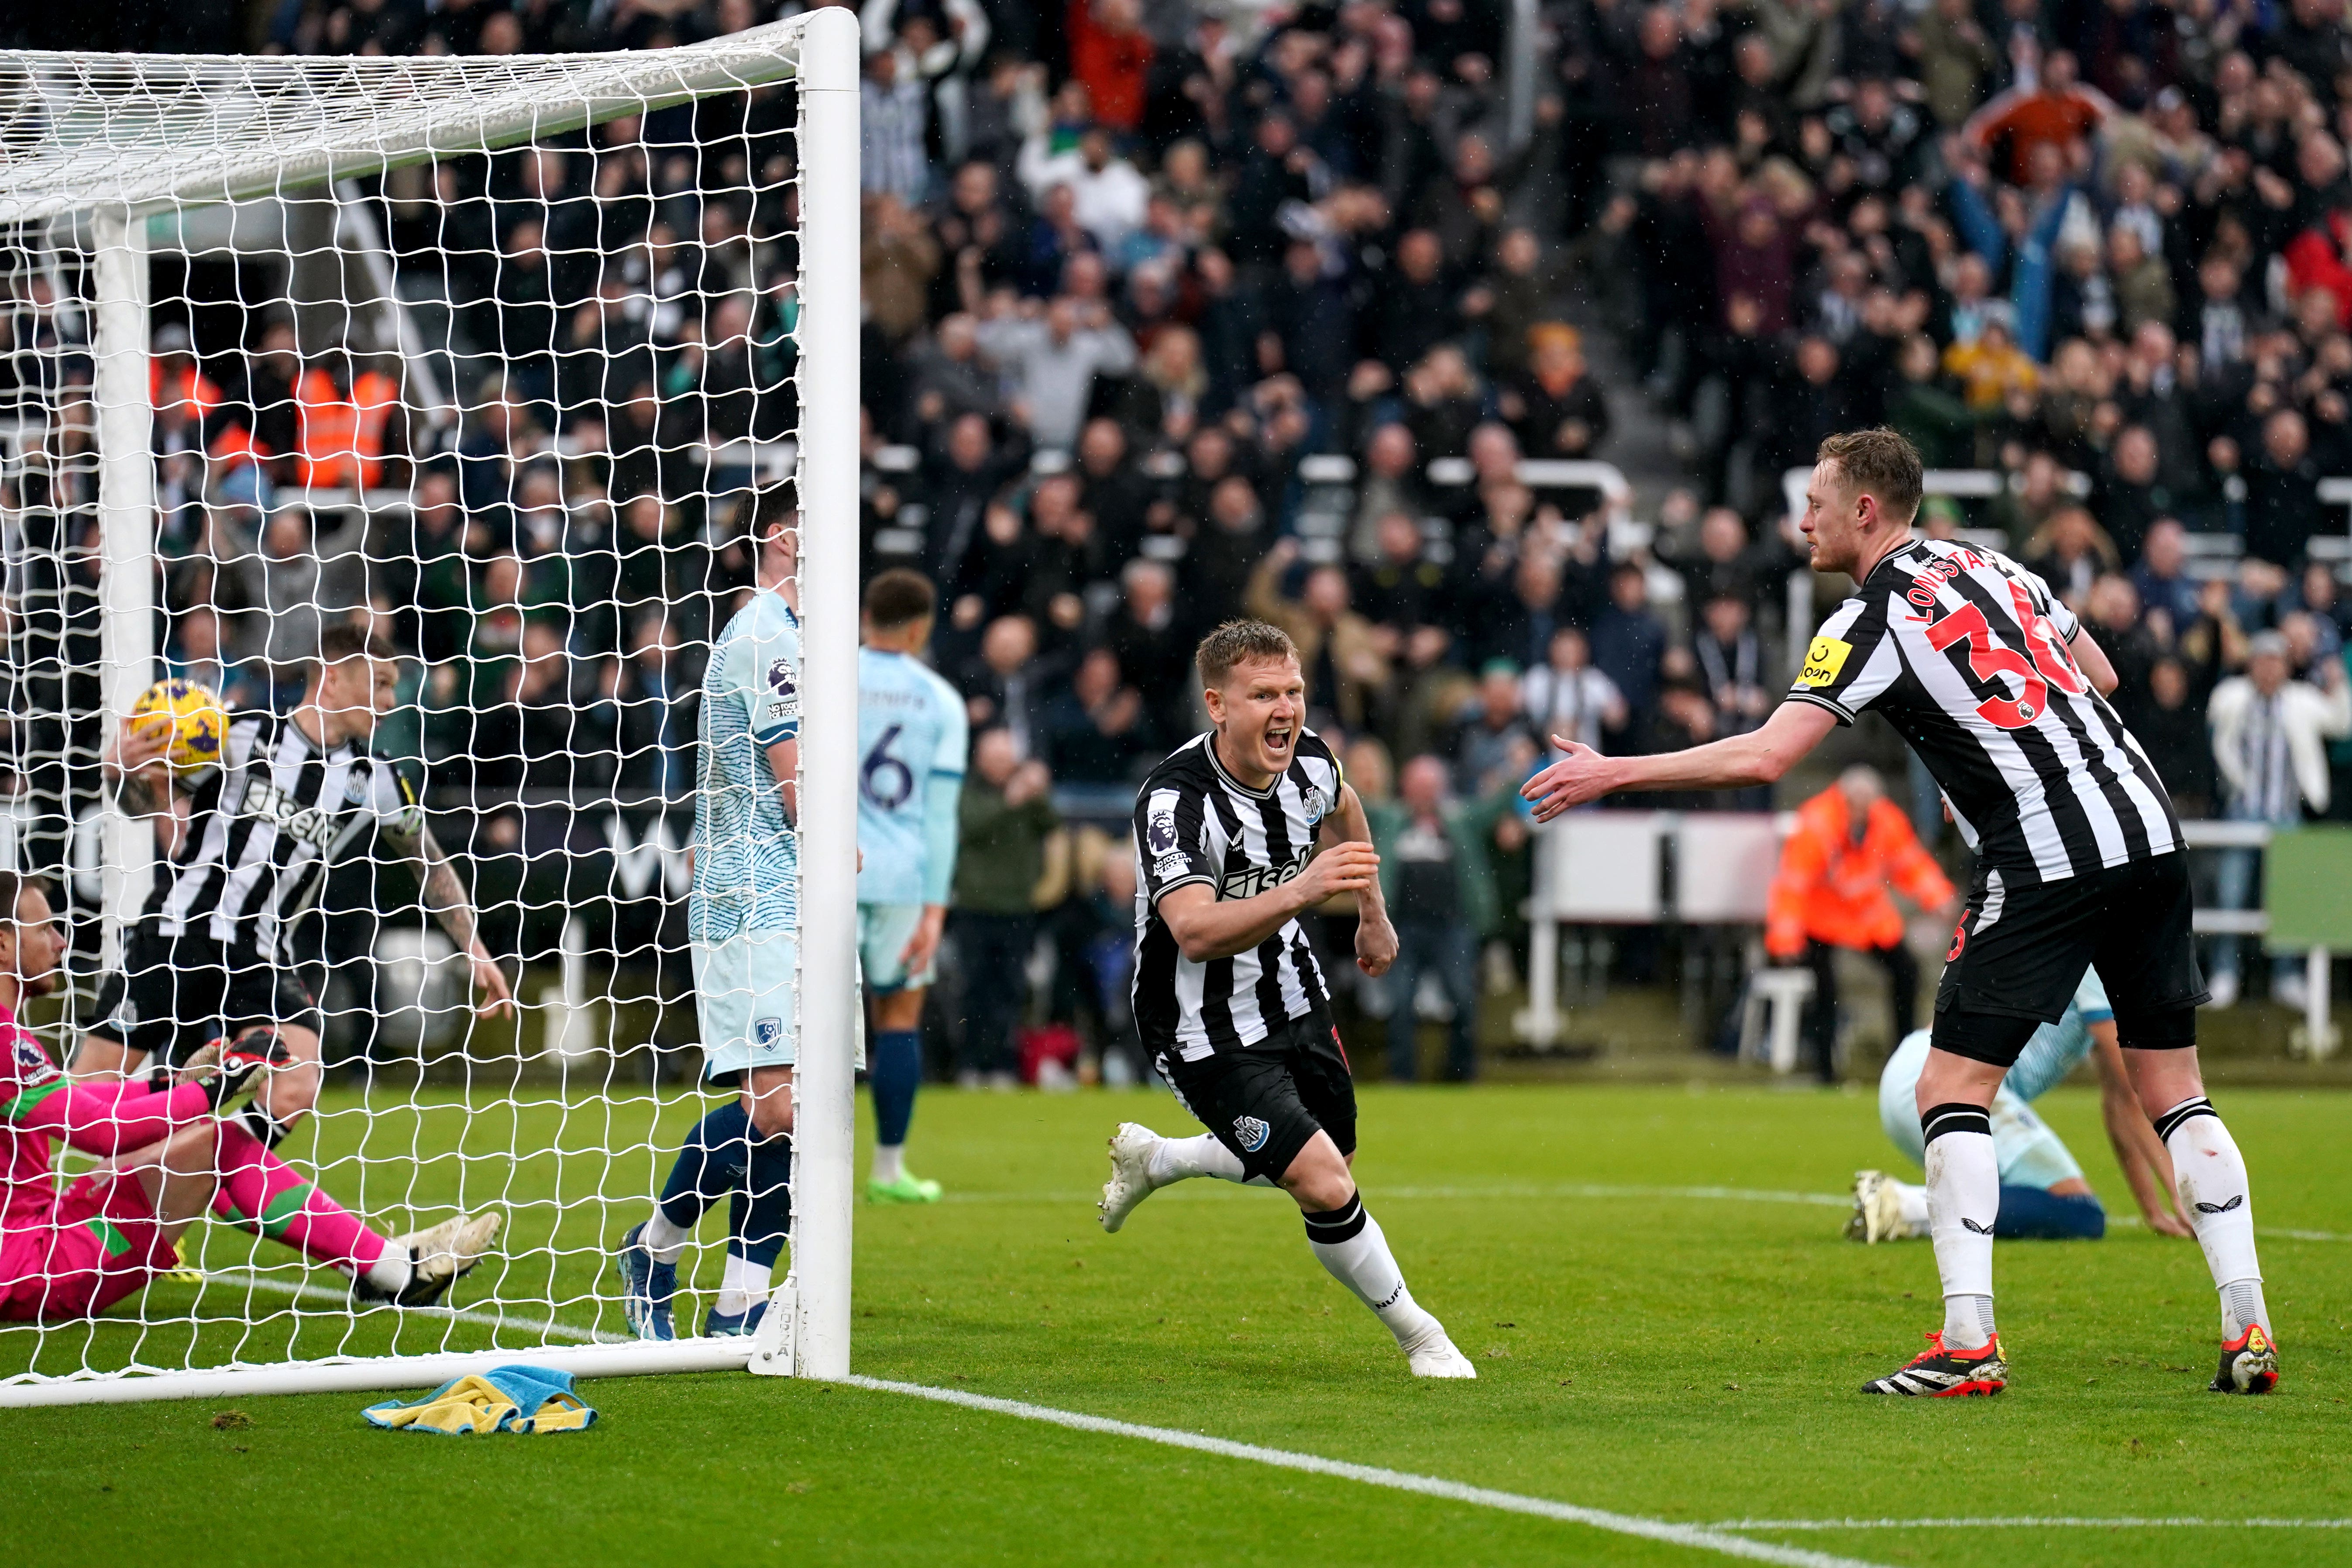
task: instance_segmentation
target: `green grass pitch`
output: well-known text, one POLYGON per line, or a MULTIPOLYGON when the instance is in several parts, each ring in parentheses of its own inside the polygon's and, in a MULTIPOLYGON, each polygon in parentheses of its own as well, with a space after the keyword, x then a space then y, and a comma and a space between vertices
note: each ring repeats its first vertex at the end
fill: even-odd
MULTIPOLYGON (((1476 1384, 1416 1384, 1378 1324, 1317 1267, 1283 1195, 1199 1181, 1153 1196, 1116 1237, 1093 1223, 1106 1135, 1122 1117, 1195 1131, 1163 1094, 926 1095, 911 1151, 951 1194, 938 1207, 859 1211, 856 1370, 1676 1522, 1952 1518, 2352 1519, 2352 1239, 2340 1199, 2352 1186, 2340 1096, 2246 1089, 2219 1096, 2253 1170, 2269 1297, 2286 1351, 2283 1388, 2263 1401, 2208 1394, 2218 1315, 2196 1247, 2124 1226, 2098 1244, 2002 1244, 1996 1268, 2012 1385, 1995 1401, 1911 1402, 1859 1395, 1940 1320, 1932 1258, 1924 1242, 1864 1248, 1841 1240, 1837 1194, 1856 1166, 1890 1162, 1868 1097, 1803 1090, 1583 1088, 1366 1090, 1360 1178, 1414 1289, 1480 1366, 1476 1384)), ((602 1423, 580 1436, 450 1440, 369 1430, 352 1394, 0 1412, 11 1486, 0 1541, 11 1561, 54 1563, 395 1561, 518 1552, 530 1561, 1276 1563, 1706 1563, 1711 1552, 866 1390, 727 1374, 583 1383, 602 1423), (214 1426, 232 1404, 251 1424, 214 1426)), ((499 1161, 503 1149, 615 1147, 687 1124, 684 1103, 555 1098, 474 1123, 466 1191, 526 1193, 509 1241, 504 1289, 553 1300, 564 1323, 617 1328, 599 1251, 656 1176, 647 1153, 596 1172, 592 1159, 499 1161)), ((1877 1563, 2312 1563, 2352 1560, 2352 1530, 2147 1526, 1745 1530, 1750 1539, 1877 1563)), ((330 1190, 355 1184, 351 1140, 367 1128, 369 1210, 455 1195, 457 1113, 380 1109, 320 1123, 330 1190)), ((283 1296, 255 1299, 245 1353, 385 1350, 395 1314, 294 1316, 283 1296)), ((39 1360, 177 1360, 184 1342, 116 1322, 46 1340, 39 1360)), ((2044 1106, 2111 1204, 2126 1202, 2086 1090, 2063 1089, 2044 1106)), ((478 1343, 486 1330, 411 1319, 401 1344, 478 1343)), ((0 1366, 23 1368, 33 1335, 0 1331, 0 1366)), ((184 1310, 190 1286, 165 1284, 153 1308, 184 1310)), ((485 1268, 460 1293, 477 1304, 498 1279, 485 1268)), ((700 1249, 698 1284, 715 1282, 716 1245, 700 1249)), ((214 1231, 208 1266, 236 1250, 214 1231)))

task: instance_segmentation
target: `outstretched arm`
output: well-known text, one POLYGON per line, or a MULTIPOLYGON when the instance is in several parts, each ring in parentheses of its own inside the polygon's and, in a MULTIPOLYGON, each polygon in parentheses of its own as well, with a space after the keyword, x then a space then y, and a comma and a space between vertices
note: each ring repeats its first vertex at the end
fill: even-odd
POLYGON ((503 972, 479 938, 478 920, 467 891, 454 866, 420 816, 412 834, 396 827, 385 830, 396 851, 404 855, 420 881, 425 906, 469 962, 474 985, 480 995, 476 1013, 484 1017, 512 1014, 512 992, 503 972))
POLYGON ((2189 1226, 2167 1205, 2166 1195, 2175 1190, 2174 1173, 2168 1151, 2158 1139, 2131 1084, 2119 1047, 2116 1027, 2111 1021, 2088 1026, 2095 1041, 2093 1058, 2100 1082, 2102 1118, 2116 1158, 2147 1227, 2156 1234, 2184 1237, 2194 1234, 2189 1226))
POLYGON ((1703 788, 1734 788, 1775 783, 1829 733, 1837 721, 1828 710, 1810 701, 1784 701, 1759 730, 1681 751, 1654 755, 1610 758, 1562 736, 1552 739, 1567 754, 1528 780, 1519 793, 1533 802, 1538 820, 1548 821, 1571 807, 1615 792, 1703 788))
POLYGON ((123 811, 131 816, 154 818, 159 846, 167 856, 177 854, 184 824, 184 809, 164 757, 173 739, 174 724, 169 714, 150 714, 142 719, 125 719, 113 742, 101 754, 103 779, 117 789, 123 811))
POLYGON ((145 1083, 79 1081, 59 1077, 21 1090, 0 1109, 0 1120, 25 1130, 61 1137, 75 1150, 109 1158, 160 1142, 178 1128, 212 1114, 214 1102, 202 1087, 192 1084, 160 1089, 145 1083))

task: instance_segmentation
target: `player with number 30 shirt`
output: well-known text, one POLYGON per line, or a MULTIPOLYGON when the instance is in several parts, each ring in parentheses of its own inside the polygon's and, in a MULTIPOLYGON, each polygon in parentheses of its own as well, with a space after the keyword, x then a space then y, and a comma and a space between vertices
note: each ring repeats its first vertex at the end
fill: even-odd
POLYGON ((2193 902, 2179 826, 2160 778, 2106 700, 2117 677, 2098 644, 2042 580, 1997 552, 1912 535, 1925 479, 1918 454, 1899 433, 1878 428, 1825 440, 1808 487, 1804 525, 1816 571, 1847 573, 1856 589, 1811 640, 1789 700, 1755 732, 1658 757, 1604 758, 1575 743, 1523 787, 1542 819, 1613 791, 1772 784, 1836 726, 1875 710, 1903 736, 1938 784, 1955 821, 1979 856, 1969 899, 1938 986, 1930 1047, 1916 1085, 1929 1214, 1947 1315, 1927 1352, 1865 1387, 1872 1394, 1943 1396, 1998 1393, 2009 1372, 1993 1325, 1991 1247, 2000 1187, 1989 1105, 2037 1026, 2058 1019, 2088 963, 2106 981, 2128 1076, 2178 1173, 2181 1213, 2199 1235, 2221 1299, 2223 1342, 2215 1391, 2263 1394, 2277 1384, 2277 1352, 2263 1294, 2244 1160, 2204 1092, 2195 1050, 2196 1008, 2208 998, 2194 954, 2193 902))

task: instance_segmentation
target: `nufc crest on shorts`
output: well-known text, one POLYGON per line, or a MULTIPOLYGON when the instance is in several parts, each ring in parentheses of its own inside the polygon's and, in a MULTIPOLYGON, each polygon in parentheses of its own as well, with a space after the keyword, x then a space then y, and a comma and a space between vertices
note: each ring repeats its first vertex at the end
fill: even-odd
POLYGON ((754 1047, 761 1049, 772 1049, 780 1043, 782 1035, 781 1020, 775 1017, 763 1017, 753 1021, 751 1032, 754 1047))
POLYGON ((1240 1146, 1244 1152, 1256 1152, 1265 1146, 1270 1135, 1270 1127, 1265 1121, 1252 1116, 1244 1115, 1235 1118, 1234 1125, 1240 1146))

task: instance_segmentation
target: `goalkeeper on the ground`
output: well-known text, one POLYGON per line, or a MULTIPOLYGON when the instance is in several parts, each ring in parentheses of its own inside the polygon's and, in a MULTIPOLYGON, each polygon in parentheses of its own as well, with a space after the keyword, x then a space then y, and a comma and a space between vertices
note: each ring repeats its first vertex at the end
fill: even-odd
POLYGON ((275 1237, 357 1280, 399 1258, 399 1284, 412 1303, 436 1300, 473 1260, 458 1251, 458 1220, 396 1241, 379 1236, 299 1176, 251 1136, 229 1108, 292 1063, 284 1044, 267 1031, 201 1048, 171 1083, 69 1080, 18 1018, 26 1001, 55 990, 62 941, 44 891, 12 872, 0 871, 0 1111, 8 1152, 0 1191, 0 1320, 54 1321, 97 1314, 178 1265, 177 1238, 222 1197, 247 1214, 265 1216, 275 1237), (55 1143, 58 1139, 100 1163, 60 1189, 55 1177, 55 1143))

